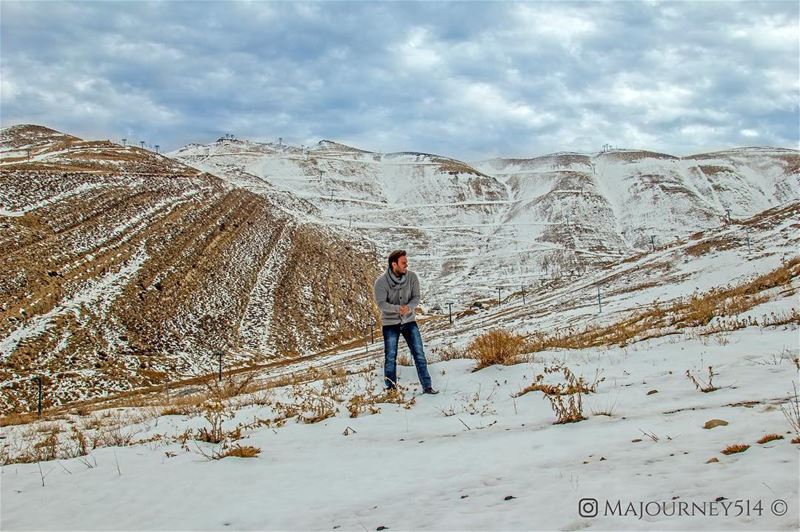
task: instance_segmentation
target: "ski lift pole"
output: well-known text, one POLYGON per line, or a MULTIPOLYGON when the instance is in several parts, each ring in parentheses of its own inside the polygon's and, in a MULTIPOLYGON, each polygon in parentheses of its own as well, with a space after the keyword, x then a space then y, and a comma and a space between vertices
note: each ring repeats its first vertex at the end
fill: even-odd
POLYGON ((599 312, 600 314, 602 311, 602 307, 601 298, 600 287, 598 283, 597 288, 597 296, 599 312))
POLYGON ((42 415, 42 398, 43 394, 42 389, 42 380, 41 376, 37 376, 32 378, 37 383, 38 387, 38 391, 37 414, 40 419, 42 415))

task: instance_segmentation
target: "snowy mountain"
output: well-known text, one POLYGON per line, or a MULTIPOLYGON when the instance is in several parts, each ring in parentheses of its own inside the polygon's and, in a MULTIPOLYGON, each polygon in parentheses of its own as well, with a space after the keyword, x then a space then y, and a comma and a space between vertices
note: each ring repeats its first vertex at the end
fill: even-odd
POLYGON ((275 189, 289 192, 316 205, 315 222, 350 230, 374 241, 381 257, 397 247, 409 250, 411 266, 421 276, 424 304, 443 307, 448 300, 465 304, 472 300, 505 293, 544 278, 597 267, 718 225, 800 199, 800 153, 792 149, 746 148, 681 158, 652 152, 620 150, 592 154, 560 153, 528 159, 496 159, 469 164, 436 155, 416 153, 372 153, 325 140, 309 148, 224 138, 208 145, 190 145, 169 154, 177 160, 223 177, 254 192, 275 189))
POLYGON ((367 244, 306 221, 293 214, 315 207, 278 191, 257 195, 150 150, 103 141, 86 141, 39 126, 16 126, 0 131, 0 359, 1 413, 28 409, 36 401, 30 378, 41 375, 47 386, 46 406, 137 388, 153 386, 211 371, 218 365, 214 353, 224 350, 227 368, 296 357, 363 336, 364 327, 375 320, 370 286, 377 273, 376 260, 367 244))
POLYGON ((29 408, 36 395, 29 378, 42 374, 49 390, 45 403, 54 405, 193 378, 217 369, 216 351, 225 350, 225 368, 282 363, 361 340, 377 320, 370 287, 389 248, 405 247, 423 284, 423 308, 428 311, 451 301, 459 314, 476 302, 508 301, 535 292, 641 255, 652 243, 659 251, 696 237, 700 231, 721 229, 773 205, 797 205, 799 154, 790 150, 750 148, 680 159, 662 154, 618 151, 591 155, 561 154, 526 160, 493 160, 471 165, 442 156, 419 153, 373 153, 326 140, 311 148, 225 139, 207 145, 190 145, 167 157, 150 150, 103 141, 86 141, 39 126, 17 126, 0 131, 0 380, 3 412, 29 408))

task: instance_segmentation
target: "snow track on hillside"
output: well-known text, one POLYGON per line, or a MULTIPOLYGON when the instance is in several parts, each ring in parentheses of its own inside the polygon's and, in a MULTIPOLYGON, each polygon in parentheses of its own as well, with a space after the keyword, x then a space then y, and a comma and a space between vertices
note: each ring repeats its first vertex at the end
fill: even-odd
POLYGON ((269 254, 257 276, 257 280, 249 296, 247 305, 239 325, 239 333, 245 348, 251 349, 265 355, 274 355, 274 342, 270 341, 274 308, 275 294, 292 245, 292 234, 295 228, 287 222, 281 229, 280 235, 275 245, 269 254))
POLYGON ((55 318, 70 311, 80 318, 81 312, 81 307, 86 306, 99 315, 104 316, 107 310, 135 274, 149 257, 142 245, 137 252, 117 271, 109 273, 95 280, 86 282, 72 297, 64 299, 55 307, 45 314, 33 318, 0 340, 0 357, 7 357, 15 350, 19 343, 29 338, 35 337, 46 331, 55 318))

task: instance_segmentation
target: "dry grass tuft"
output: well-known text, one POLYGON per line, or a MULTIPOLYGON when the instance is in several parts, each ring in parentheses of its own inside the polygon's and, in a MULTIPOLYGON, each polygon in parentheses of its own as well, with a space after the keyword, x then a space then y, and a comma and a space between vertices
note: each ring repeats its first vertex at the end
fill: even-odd
POLYGON ((734 444, 730 445, 721 451, 723 454, 727 455, 739 453, 746 451, 751 446, 744 444, 734 444))
POLYGON ((260 448, 252 446, 242 446, 237 444, 227 449, 225 449, 213 455, 213 459, 222 459, 228 457, 251 458, 257 457, 261 452, 260 448))
POLYGON ((686 247, 685 251, 689 256, 698 257, 714 251, 718 251, 736 248, 742 244, 733 236, 719 236, 721 237, 708 238, 697 243, 686 247))
POLYGON ((469 358, 465 350, 457 348, 452 344, 448 344, 448 345, 432 349, 433 353, 436 360, 441 361, 445 361, 457 359, 464 359, 469 358))
POLYGON ((765 435, 757 441, 757 443, 762 444, 768 443, 768 442, 776 440, 783 439, 783 436, 778 434, 772 433, 774 434, 769 434, 765 435))
POLYGON ((569 327, 549 334, 533 333, 527 337, 526 352, 536 352, 554 349, 578 349, 614 345, 624 346, 630 343, 675 333, 688 328, 707 327, 714 318, 726 318, 726 322, 712 324, 706 332, 710 333, 736 329, 751 325, 772 326, 800 322, 800 316, 796 309, 776 315, 765 316, 760 323, 751 319, 736 320, 731 318, 767 301, 770 297, 762 292, 789 284, 800 275, 800 257, 795 257, 774 270, 739 285, 716 288, 704 293, 696 293, 686 298, 681 298, 666 304, 658 302, 643 310, 612 324, 604 325, 591 325, 582 329, 569 327))
MULTIPOLYGON (((37 413, 14 413, 0 417, 0 427, 28 424, 39 419, 37 413)), ((49 417, 45 415, 41 419, 46 421, 49 417)))
POLYGON ((374 393, 374 385, 370 385, 363 394, 356 394, 349 398, 347 406, 351 418, 355 418, 363 414, 377 414, 382 410, 376 404, 377 400, 379 396, 374 393))
POLYGON ((478 359, 477 370, 496 364, 507 365, 512 365, 518 362, 518 357, 525 352, 527 343, 525 337, 504 329, 493 329, 473 339, 467 347, 468 357, 478 359))

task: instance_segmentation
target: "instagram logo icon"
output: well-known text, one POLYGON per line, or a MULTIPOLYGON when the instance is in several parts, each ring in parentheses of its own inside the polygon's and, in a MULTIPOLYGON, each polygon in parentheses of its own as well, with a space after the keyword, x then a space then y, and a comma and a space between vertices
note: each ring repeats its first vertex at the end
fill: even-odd
POLYGON ((598 501, 593 498, 582 498, 579 502, 579 515, 582 517, 596 517, 598 513, 598 501))

